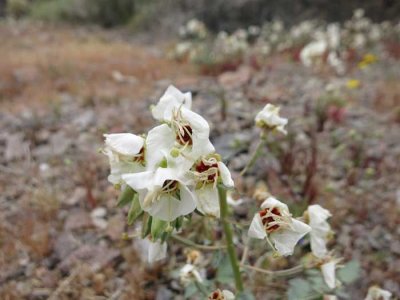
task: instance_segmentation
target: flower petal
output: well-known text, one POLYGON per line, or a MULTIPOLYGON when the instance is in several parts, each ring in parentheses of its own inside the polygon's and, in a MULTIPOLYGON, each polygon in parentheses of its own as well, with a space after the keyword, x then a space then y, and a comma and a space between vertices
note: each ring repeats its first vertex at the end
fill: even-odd
POLYGON ((150 186, 152 186, 154 172, 150 171, 146 171, 144 172, 128 174, 122 174, 121 176, 124 181, 133 189, 137 191, 145 189, 149 189, 150 186))
POLYGON ((222 293, 224 297, 224 300, 234 300, 235 298, 234 294, 231 291, 227 290, 223 290, 222 293))
POLYGON ((220 216, 220 211, 218 194, 218 190, 211 184, 209 184, 201 188, 194 191, 197 201, 197 209, 204 214, 207 215, 219 218, 220 216))
POLYGON ((263 225, 262 222, 260 215, 257 212, 254 217, 252 221, 248 232, 248 236, 254 238, 260 239, 264 239, 267 235, 263 225))
POLYGON ((110 147, 110 149, 120 154, 128 156, 132 156, 138 154, 142 148, 144 144, 144 140, 142 137, 129 133, 119 133, 115 134, 104 134, 106 146, 110 147))
POLYGON ((149 243, 148 256, 148 262, 151 263, 165 258, 167 254, 167 245, 164 241, 164 243, 159 242, 161 241, 157 241, 155 242, 151 242, 149 243))
POLYGON ((281 255, 285 256, 293 254, 295 246, 302 237, 312 229, 306 224, 295 219, 292 219, 292 223, 290 228, 284 228, 270 234, 270 237, 274 244, 277 250, 281 255))
POLYGON ((168 121, 172 119, 173 110, 179 108, 180 106, 185 107, 189 109, 191 108, 192 100, 191 93, 187 93, 183 94, 180 90, 175 87, 170 85, 165 92, 156 105, 152 109, 152 114, 154 118, 160 121, 168 121))
POLYGON ((321 264, 321 269, 325 283, 327 284, 329 288, 334 289, 336 285, 335 270, 336 264, 334 261, 330 261, 326 263, 322 265, 321 264))
MULTIPOLYGON (((160 219, 164 221, 174 221, 177 217, 189 214, 189 213, 193 212, 196 207, 196 203, 193 194, 189 191, 187 187, 181 184, 180 187, 180 199, 175 198, 171 195, 166 194, 161 196, 159 200, 155 202, 148 207, 142 208, 146 211, 151 215, 160 219)), ((143 200, 139 198, 139 201, 143 200)))
POLYGON ((277 207, 287 212, 289 211, 287 205, 273 197, 268 197, 261 205, 261 209, 277 207))
POLYGON ((162 159, 167 156, 173 147, 175 142, 175 136, 172 129, 166 124, 162 124, 162 125, 155 127, 149 131, 146 140, 146 150, 145 154, 146 158, 146 166, 148 170, 151 170, 158 166, 162 159))
POLYGON ((313 254, 317 257, 323 258, 328 252, 326 245, 328 235, 330 231, 330 226, 326 220, 327 218, 331 216, 330 212, 319 205, 310 205, 308 208, 309 221, 309 225, 310 225, 312 229, 310 233, 311 247, 313 254))
POLYGON ((231 174, 229 170, 226 165, 222 162, 218 162, 218 167, 222 182, 226 187, 233 187, 234 185, 234 183, 232 179, 231 174))

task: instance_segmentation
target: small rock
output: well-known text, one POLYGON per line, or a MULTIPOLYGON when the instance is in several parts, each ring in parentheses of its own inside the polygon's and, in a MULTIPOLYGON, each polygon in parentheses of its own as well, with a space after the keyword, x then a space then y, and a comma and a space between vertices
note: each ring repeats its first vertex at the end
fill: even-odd
POLYGON ((13 134, 11 135, 7 135, 6 138, 5 161, 11 161, 17 159, 19 159, 25 156, 28 150, 29 146, 28 142, 24 142, 23 139, 23 135, 21 134, 13 134))
POLYGON ((80 210, 74 210, 69 213, 69 214, 66 221, 65 220, 64 229, 67 230, 74 230, 91 227, 92 225, 92 221, 88 213, 84 211, 80 210))

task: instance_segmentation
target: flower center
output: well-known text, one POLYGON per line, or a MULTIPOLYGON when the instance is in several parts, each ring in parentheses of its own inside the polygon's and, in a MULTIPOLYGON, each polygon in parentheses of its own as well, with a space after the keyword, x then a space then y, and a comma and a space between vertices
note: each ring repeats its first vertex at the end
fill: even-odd
POLYGON ((176 133, 176 138, 179 144, 184 145, 192 145, 192 127, 191 129, 190 125, 181 125, 178 129, 176 133))
POLYGON ((177 191, 179 187, 179 182, 175 180, 166 180, 163 184, 161 191, 161 193, 167 193, 171 194, 172 193, 177 192, 177 191))
POLYGON ((212 184, 216 185, 218 180, 219 171, 218 166, 218 162, 216 158, 214 157, 207 157, 209 158, 204 158, 199 161, 198 162, 195 166, 193 172, 194 175, 196 179, 197 184, 196 187, 198 189, 202 188, 204 185, 208 184, 212 184))
POLYGON ((284 221, 284 217, 283 217, 281 212, 280 212, 279 208, 275 207, 271 208, 266 208, 260 211, 259 214, 261 218, 262 222, 267 233, 271 233, 279 229, 284 221))
POLYGON ((139 163, 143 165, 144 165, 145 161, 145 149, 146 148, 142 147, 139 152, 139 153, 133 156, 132 158, 133 162, 139 163))
POLYGON ((217 290, 213 292, 208 298, 210 300, 224 300, 225 298, 223 294, 220 290, 217 290))

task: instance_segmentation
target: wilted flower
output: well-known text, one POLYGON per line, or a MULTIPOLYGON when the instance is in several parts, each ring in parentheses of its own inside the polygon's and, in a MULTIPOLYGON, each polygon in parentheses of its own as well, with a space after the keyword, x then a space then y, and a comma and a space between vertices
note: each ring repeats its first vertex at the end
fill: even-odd
POLYGON ((334 289, 336 286, 336 269, 337 261, 333 259, 331 259, 324 263, 320 266, 323 277, 325 282, 330 289, 334 289))
POLYGON ((313 253, 316 257, 322 258, 326 256, 328 251, 327 250, 326 245, 329 235, 331 231, 330 226, 326 220, 331 216, 331 213, 327 210, 323 208, 319 205, 310 205, 307 210, 306 219, 308 219, 308 224, 310 225, 311 229, 310 235, 311 239, 311 249, 313 253))
POLYGON ((122 175, 122 179, 139 194, 139 201, 143 210, 147 212, 152 216, 165 221, 172 221, 179 217, 193 212, 196 207, 195 197, 189 189, 190 180, 185 175, 182 171, 169 168, 159 168, 155 171, 147 171, 139 173, 122 175))
POLYGON ((186 262, 189 264, 191 264, 198 265, 203 259, 202 253, 197 250, 191 249, 189 249, 185 251, 186 258, 186 262))
POLYGON ((219 199, 217 185, 220 183, 229 188, 233 187, 234 183, 229 170, 223 162, 221 162, 219 156, 214 154, 203 157, 194 164, 192 172, 194 176, 196 185, 195 186, 194 193, 197 199, 197 209, 206 215, 217 217, 219 218, 220 214, 219 199))
POLYGON ((217 289, 209 295, 208 299, 211 300, 234 300, 235 298, 234 294, 231 292, 227 290, 220 291, 222 290, 218 289, 217 289))
POLYGON ((272 241, 277 251, 281 255, 286 256, 292 254, 295 246, 300 239, 311 230, 310 226, 291 217, 287 205, 272 197, 268 197, 261 205, 261 209, 254 217, 250 226, 248 233, 250 237, 261 239, 268 238, 272 241))
POLYGON ((118 133, 116 134, 105 134, 105 146, 102 152, 108 156, 111 169, 108 179, 112 184, 121 184, 121 175, 125 173, 132 173, 139 172, 144 170, 145 160, 144 154, 145 154, 144 138, 130 133, 118 133))
POLYGON ((186 264, 180 269, 179 276, 181 282, 185 285, 189 284, 189 283, 194 281, 201 282, 203 281, 202 277, 200 274, 200 273, 194 265, 190 264, 186 264))
POLYGON ((286 118, 283 118, 279 116, 280 107, 275 106, 271 104, 268 104, 256 115, 255 120, 257 126, 262 128, 266 128, 272 130, 277 130, 283 133, 283 134, 287 134, 286 130, 284 128, 288 121, 286 118))
POLYGON ((390 300, 392 295, 392 293, 377 286, 372 286, 368 289, 368 293, 365 299, 366 300, 390 300))

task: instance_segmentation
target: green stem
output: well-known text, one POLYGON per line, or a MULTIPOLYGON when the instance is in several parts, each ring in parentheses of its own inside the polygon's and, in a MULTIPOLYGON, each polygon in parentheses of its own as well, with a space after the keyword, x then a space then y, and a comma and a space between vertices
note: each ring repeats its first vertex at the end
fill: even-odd
POLYGON ((192 241, 185 238, 181 237, 177 235, 171 235, 171 238, 187 246, 195 248, 202 250, 208 251, 212 251, 224 249, 227 247, 224 245, 202 245, 195 243, 192 241))
POLYGON ((228 216, 228 208, 226 191, 224 187, 218 186, 219 201, 220 207, 221 222, 222 222, 224 232, 227 245, 227 250, 233 272, 235 281, 235 284, 237 292, 243 292, 243 284, 238 260, 235 248, 233 241, 233 236, 231 227, 229 223, 228 216))
POLYGON ((244 268, 252 270, 258 272, 274 277, 286 277, 295 275, 304 271, 304 266, 300 265, 289 269, 283 270, 272 271, 263 269, 256 267, 244 264, 240 265, 244 268))
POLYGON ((261 153, 263 148, 265 145, 267 141, 266 135, 263 132, 260 137, 260 140, 255 151, 253 152, 252 156, 245 167, 241 172, 240 175, 243 176, 254 164, 261 153))

